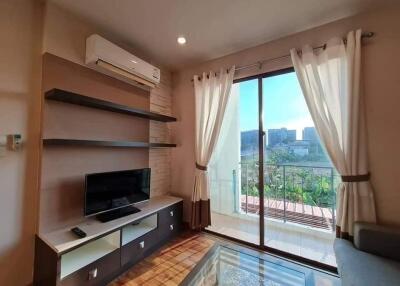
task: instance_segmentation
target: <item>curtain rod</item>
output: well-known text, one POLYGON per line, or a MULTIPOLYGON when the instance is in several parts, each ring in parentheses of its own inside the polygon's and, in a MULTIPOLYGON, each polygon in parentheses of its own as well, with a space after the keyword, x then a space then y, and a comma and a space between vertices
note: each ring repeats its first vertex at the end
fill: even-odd
MULTIPOLYGON (((238 67, 235 68, 235 72, 246 69, 252 68, 258 66, 260 70, 261 69, 263 64, 269 62, 279 60, 290 57, 290 54, 285 54, 287 55, 284 55, 272 58, 266 59, 261 60, 254 63, 238 67)), ((374 32, 364 32, 363 34, 362 32, 361 38, 371 38, 374 36, 374 32)), ((323 45, 315 47, 313 47, 313 50, 325 49, 326 48, 326 44, 323 45)), ((344 40, 344 43, 346 43, 346 39, 342 39, 344 40)), ((190 80, 193 81, 193 79, 190 80)), ((208 74, 207 77, 208 79, 208 74)))

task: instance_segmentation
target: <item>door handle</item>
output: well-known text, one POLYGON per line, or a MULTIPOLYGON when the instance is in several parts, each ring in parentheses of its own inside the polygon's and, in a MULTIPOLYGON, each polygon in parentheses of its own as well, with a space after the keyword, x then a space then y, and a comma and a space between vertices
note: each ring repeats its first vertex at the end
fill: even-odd
POLYGON ((94 269, 88 272, 88 280, 91 280, 96 278, 98 273, 97 268, 94 269))

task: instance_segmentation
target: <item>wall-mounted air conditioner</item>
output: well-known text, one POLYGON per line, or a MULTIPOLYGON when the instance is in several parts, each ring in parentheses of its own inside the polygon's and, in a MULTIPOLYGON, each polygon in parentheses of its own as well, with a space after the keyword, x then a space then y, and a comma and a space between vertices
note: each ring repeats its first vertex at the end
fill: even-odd
POLYGON ((107 40, 98 35, 95 34, 88 37, 86 41, 86 64, 91 67, 103 73, 134 85, 144 88, 154 88, 160 81, 160 69, 157 68, 133 55, 107 40))

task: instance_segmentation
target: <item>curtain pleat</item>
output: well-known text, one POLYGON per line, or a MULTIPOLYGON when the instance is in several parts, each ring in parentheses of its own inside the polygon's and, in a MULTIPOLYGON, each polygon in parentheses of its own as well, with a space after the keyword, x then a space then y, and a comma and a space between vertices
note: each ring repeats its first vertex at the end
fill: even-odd
POLYGON ((362 92, 360 88, 361 44, 361 30, 349 32, 347 36, 347 47, 341 38, 335 38, 330 40, 323 51, 315 52, 310 45, 302 48, 301 58, 295 49, 291 49, 291 55, 295 70, 298 78, 308 107, 318 133, 336 169, 344 179, 339 185, 337 191, 336 228, 338 237, 350 239, 353 235, 353 225, 354 221, 376 222, 375 204, 372 186, 369 181, 365 119, 362 92))
POLYGON ((210 203, 210 194, 207 168, 218 139, 226 107, 228 102, 233 81, 234 72, 235 68, 233 67, 227 72, 221 69, 218 75, 212 72, 208 74, 203 73, 202 77, 194 76, 195 104, 195 154, 196 162, 193 163, 196 167, 195 176, 195 181, 192 196, 191 229, 198 229, 205 228, 211 224, 210 203))

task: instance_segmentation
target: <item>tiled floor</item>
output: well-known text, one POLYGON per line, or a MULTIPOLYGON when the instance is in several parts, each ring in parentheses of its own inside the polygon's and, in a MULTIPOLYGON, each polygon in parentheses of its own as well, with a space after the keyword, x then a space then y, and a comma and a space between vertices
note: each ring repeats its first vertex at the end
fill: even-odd
MULTIPOLYGON (((321 230, 313 230, 309 229, 303 232, 299 232, 299 227, 290 227, 290 224, 283 225, 283 223, 277 222, 274 223, 266 222, 265 243, 267 246, 291 253, 300 256, 330 265, 336 266, 336 261, 333 249, 333 242, 334 238, 333 234, 326 233, 321 233, 321 230)), ((257 220, 245 220, 238 217, 223 215, 213 212, 212 215, 212 226, 208 228, 209 230, 255 244, 259 244, 259 225, 257 220)))
POLYGON ((214 245, 215 241, 208 236, 197 234, 187 233, 176 239, 135 266, 111 283, 109 286, 134 286, 138 285, 149 286, 166 285, 168 286, 179 285, 180 283, 208 251, 214 245))

